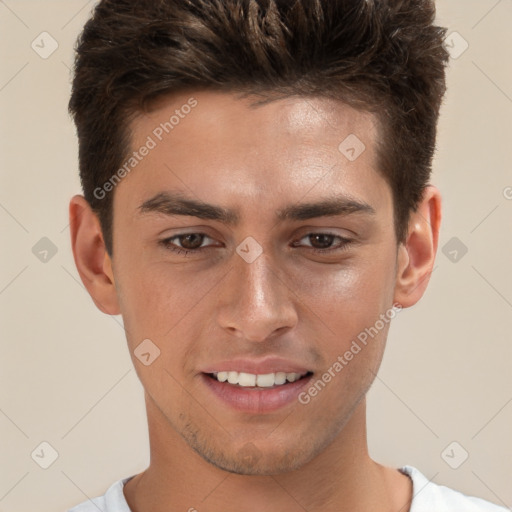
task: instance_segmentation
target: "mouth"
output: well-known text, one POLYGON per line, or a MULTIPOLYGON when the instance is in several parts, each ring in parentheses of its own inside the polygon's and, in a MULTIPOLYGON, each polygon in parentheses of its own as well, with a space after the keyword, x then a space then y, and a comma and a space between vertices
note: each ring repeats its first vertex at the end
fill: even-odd
POLYGON ((238 413, 259 414, 275 412, 288 406, 298 405, 298 396, 308 385, 313 376, 313 372, 307 371, 303 373, 291 372, 279 372, 260 374, 232 371, 219 371, 210 373, 202 372, 202 382, 206 385, 206 392, 211 396, 213 403, 220 405, 222 409, 228 408, 238 413))

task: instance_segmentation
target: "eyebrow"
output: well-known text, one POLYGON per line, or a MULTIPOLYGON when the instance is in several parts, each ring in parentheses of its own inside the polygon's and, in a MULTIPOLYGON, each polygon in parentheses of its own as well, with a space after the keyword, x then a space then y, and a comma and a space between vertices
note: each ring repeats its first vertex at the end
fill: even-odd
MULTIPOLYGON (((179 192, 161 192, 141 204, 138 208, 141 214, 154 213, 159 213, 171 216, 179 215, 195 217, 208 220, 215 220, 230 226, 236 226, 240 221, 240 211, 226 208, 190 198, 179 192)), ((280 221, 292 220, 299 221, 326 216, 350 215, 356 213, 363 213, 375 216, 376 212, 372 206, 365 202, 342 195, 335 195, 314 202, 289 205, 276 211, 276 218, 280 221)))

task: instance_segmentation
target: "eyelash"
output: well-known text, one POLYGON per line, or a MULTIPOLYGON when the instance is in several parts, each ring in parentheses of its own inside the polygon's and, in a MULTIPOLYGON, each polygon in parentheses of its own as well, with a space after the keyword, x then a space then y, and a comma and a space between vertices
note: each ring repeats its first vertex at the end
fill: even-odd
MULTIPOLYGON (((191 253, 199 253, 199 252, 214 248, 215 247, 209 246, 193 249, 186 249, 178 247, 172 244, 171 240, 190 235, 199 235, 208 238, 210 238, 207 234, 197 232, 199 233, 184 233, 172 236, 172 237, 164 239, 159 242, 163 247, 178 254, 186 256, 191 253)), ((332 248, 325 249, 311 248, 314 253, 326 254, 327 253, 346 251, 352 242, 352 240, 327 232, 312 232, 303 236, 300 240, 309 236, 316 235, 325 235, 332 236, 339 239, 342 245, 332 248)))

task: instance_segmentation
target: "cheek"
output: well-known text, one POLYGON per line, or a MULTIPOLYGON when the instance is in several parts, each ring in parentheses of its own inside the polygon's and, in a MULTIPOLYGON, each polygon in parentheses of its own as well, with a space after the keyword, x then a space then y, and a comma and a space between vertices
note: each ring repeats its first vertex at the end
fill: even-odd
POLYGON ((388 308, 393 296, 393 286, 394 278, 390 271, 390 259, 371 257, 354 257, 339 265, 331 265, 319 266, 308 269, 302 268, 299 276, 294 279, 294 290, 299 298, 303 297, 315 313, 329 325, 347 327, 353 325, 362 325, 378 316, 388 308))
MULTIPOLYGON (((309 286, 303 286, 302 294, 309 297, 304 313, 309 319, 312 337, 316 332, 318 348, 322 355, 323 365, 316 378, 302 396, 301 403, 329 403, 328 409, 335 417, 346 417, 350 408, 371 386, 382 360, 390 324, 396 313, 392 308, 393 289, 392 284, 393 280, 387 276, 389 272, 386 263, 377 261, 373 264, 355 265, 331 273, 323 279, 308 279, 309 286)), ((325 415, 325 421, 330 421, 329 415, 325 415)))
POLYGON ((390 271, 392 259, 376 258, 360 259, 335 270, 331 269, 314 275, 305 276, 297 295, 305 298, 304 315, 309 318, 311 332, 319 341, 325 364, 327 368, 338 362, 336 375, 344 375, 339 380, 366 380, 369 368, 376 372, 381 360, 390 323, 395 314, 392 309, 394 275, 390 271))
POLYGON ((133 363, 138 375, 146 390, 153 398, 172 397, 176 401, 181 394, 184 366, 184 361, 197 360, 197 351, 191 318, 197 319, 194 315, 204 315, 204 310, 198 307, 199 299, 209 290, 205 283, 193 286, 180 272, 170 271, 171 265, 144 265, 128 259, 123 264, 123 268, 119 268, 118 291, 127 340, 133 363), (137 355, 145 352, 158 355, 147 367, 137 355), (151 344, 142 345, 143 340, 150 340, 151 344), (143 351, 139 347, 149 347, 143 351))
POLYGON ((204 307, 215 293, 214 284, 222 278, 223 271, 190 272, 183 266, 162 262, 152 263, 128 257, 118 266, 116 280, 120 304, 128 339, 132 346, 146 338, 153 339, 163 347, 165 341, 177 336, 181 338, 193 319, 197 322, 197 315, 205 317, 204 307))

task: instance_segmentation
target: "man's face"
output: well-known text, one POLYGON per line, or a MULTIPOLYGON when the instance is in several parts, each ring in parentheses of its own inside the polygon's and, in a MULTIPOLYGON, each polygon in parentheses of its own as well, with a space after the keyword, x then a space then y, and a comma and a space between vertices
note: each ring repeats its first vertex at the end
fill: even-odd
MULTIPOLYGON (((297 468, 314 458, 334 440, 366 393, 381 362, 389 322, 377 322, 393 305, 397 259, 391 189, 376 170, 376 133, 373 117, 358 112, 338 102, 315 98, 288 98, 251 109, 254 98, 241 100, 232 95, 204 91, 161 101, 149 114, 139 116, 133 123, 132 150, 148 145, 151 149, 115 189, 113 273, 132 358, 150 405, 148 412, 162 417, 167 428, 178 432, 201 457, 226 470, 250 474, 269 474, 297 468), (267 387, 246 387, 216 380, 209 373, 238 370, 244 373, 309 373, 297 382, 267 387), (229 219, 173 214, 164 194, 175 194, 237 213, 229 219), (313 208, 300 210, 301 206, 335 199, 338 205, 350 201, 348 208, 321 216, 313 208), (155 344, 161 353, 150 365, 143 365, 133 352, 145 340, 152 340, 145 352, 153 353, 155 344), (331 379, 315 393, 307 391, 330 369, 331 379), (181 115, 168 134, 162 127, 178 110, 181 115), (181 108, 192 96, 198 103, 192 108, 181 108), (367 332, 367 344, 357 341, 362 332, 367 332), (352 348, 353 358, 343 357, 352 348)), ((271 383, 273 376, 258 379, 263 385, 271 383)))

